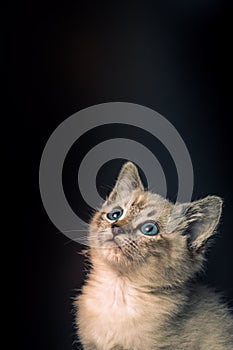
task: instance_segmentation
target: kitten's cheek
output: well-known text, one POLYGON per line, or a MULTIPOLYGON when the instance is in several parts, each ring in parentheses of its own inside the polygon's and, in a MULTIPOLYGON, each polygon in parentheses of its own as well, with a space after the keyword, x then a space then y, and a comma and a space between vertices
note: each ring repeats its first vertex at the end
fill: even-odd
POLYGON ((104 240, 108 240, 113 238, 113 235, 111 230, 106 230, 102 232, 101 231, 101 236, 104 240))
POLYGON ((112 231, 102 231, 97 234, 96 233, 95 241, 98 242, 98 247, 103 248, 105 247, 106 243, 107 242, 111 240, 112 240, 113 236, 111 232, 112 231))

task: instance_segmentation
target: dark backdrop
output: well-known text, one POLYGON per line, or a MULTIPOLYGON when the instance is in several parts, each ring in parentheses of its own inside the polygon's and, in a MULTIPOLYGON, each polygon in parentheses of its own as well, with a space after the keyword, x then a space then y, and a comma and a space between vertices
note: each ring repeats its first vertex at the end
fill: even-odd
MULTIPOLYGON (((72 306, 72 299, 82 284, 84 274, 80 252, 81 248, 77 243, 71 242, 54 227, 44 210, 40 197, 38 183, 39 162, 46 141, 57 126, 72 114, 86 107, 103 102, 120 101, 136 103, 147 106, 159 112, 175 126, 188 147, 193 163, 195 178, 194 199, 210 194, 217 194, 224 198, 224 211, 219 236, 209 255, 208 271, 203 280, 223 291, 230 302, 233 297, 232 281, 233 243, 231 224, 232 215, 231 132, 230 80, 229 73, 232 64, 229 57, 230 45, 230 15, 227 1, 220 0, 128 2, 123 5, 110 3, 93 5, 79 1, 57 3, 41 1, 8 3, 9 18, 6 25, 8 62, 8 83, 9 99, 8 110, 15 118, 11 125, 17 137, 11 145, 12 157, 17 163, 17 184, 22 193, 13 202, 14 208, 23 209, 23 215, 12 234, 12 250, 15 260, 12 278, 14 282, 14 299, 18 301, 13 326, 19 330, 18 348, 26 350, 67 350, 75 348, 72 306)), ((75 174, 72 166, 75 154, 74 147, 68 155, 64 172, 64 184, 67 196, 84 218, 88 219, 89 213, 86 207, 79 205, 79 194, 73 183, 75 174)), ((129 136, 133 134, 133 129, 123 130, 120 126, 114 130, 99 129, 81 139, 82 152, 87 151, 100 140, 112 133, 129 136)), ((108 164, 100 170, 98 177, 99 191, 103 191, 102 183, 108 182, 111 186, 121 161, 108 164)), ((155 140, 155 154, 167 167, 168 178, 172 168, 166 154, 158 147, 155 140)), ((174 179, 170 176, 169 189, 171 197, 176 192, 174 179)), ((147 135, 142 133, 137 136, 141 141, 147 142, 147 135)))

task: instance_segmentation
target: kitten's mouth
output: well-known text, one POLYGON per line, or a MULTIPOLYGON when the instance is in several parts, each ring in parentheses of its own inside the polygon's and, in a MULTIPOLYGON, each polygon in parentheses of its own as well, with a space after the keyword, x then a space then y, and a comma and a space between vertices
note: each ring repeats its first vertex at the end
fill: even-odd
POLYGON ((113 238, 111 239, 109 239, 104 242, 104 247, 109 248, 113 248, 117 250, 121 250, 121 247, 119 243, 113 238))

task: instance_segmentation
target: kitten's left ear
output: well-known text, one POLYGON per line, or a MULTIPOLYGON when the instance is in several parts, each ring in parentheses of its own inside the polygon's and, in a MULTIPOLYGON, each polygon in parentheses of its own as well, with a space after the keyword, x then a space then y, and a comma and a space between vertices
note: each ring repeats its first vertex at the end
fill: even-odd
POLYGON ((121 170, 117 179, 117 181, 112 191, 109 196, 108 200, 112 201, 117 199, 117 195, 119 198, 123 198, 126 196, 130 195, 133 190, 137 189, 144 190, 144 187, 140 178, 137 167, 131 162, 126 162, 123 166, 121 170))
POLYGON ((222 210, 222 198, 215 196, 207 196, 206 198, 194 202, 176 205, 174 210, 171 216, 169 225, 170 227, 170 232, 175 230, 179 230, 183 234, 188 236, 189 247, 197 252, 201 251, 207 241, 213 234, 219 222, 222 210))

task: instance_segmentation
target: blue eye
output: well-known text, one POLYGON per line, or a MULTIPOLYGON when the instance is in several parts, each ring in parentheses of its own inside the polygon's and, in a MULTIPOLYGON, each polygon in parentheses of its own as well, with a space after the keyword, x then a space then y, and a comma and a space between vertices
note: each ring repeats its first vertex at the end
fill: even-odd
POLYGON ((152 222, 147 222, 143 224, 140 228, 141 232, 146 235, 154 235, 158 234, 159 230, 159 229, 156 223, 152 222))
POLYGON ((115 208, 111 211, 111 212, 107 214, 107 218, 111 220, 117 220, 122 216, 123 212, 123 210, 119 207, 115 208))

